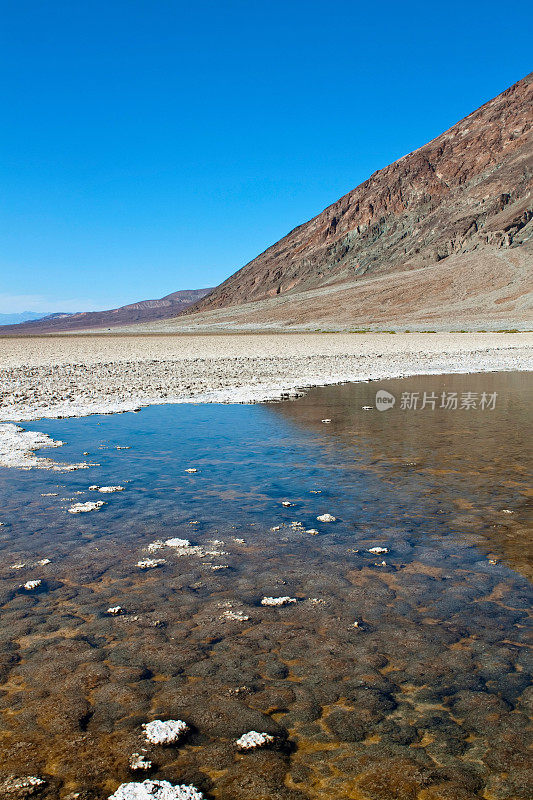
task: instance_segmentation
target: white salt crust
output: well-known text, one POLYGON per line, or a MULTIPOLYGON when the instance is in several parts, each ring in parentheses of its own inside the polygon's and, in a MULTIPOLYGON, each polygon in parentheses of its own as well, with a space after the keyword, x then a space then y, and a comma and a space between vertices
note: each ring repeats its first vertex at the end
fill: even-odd
POLYGON ((269 606, 278 607, 287 605, 292 604, 297 602, 296 598, 292 598, 288 596, 275 597, 271 597, 265 596, 261 601, 261 605, 265 606, 269 606))
POLYGON ((274 742, 274 737, 266 733, 262 733, 255 731, 250 731, 247 733, 242 735, 235 743, 238 749, 242 751, 251 750, 267 746, 274 742))
POLYGON ((133 782, 121 784, 118 788, 107 800, 204 800, 204 794, 192 785, 173 785, 169 782, 164 780, 146 780, 142 782, 133 782))
POLYGON ((183 735, 189 731, 189 727, 183 720, 169 720, 165 721, 159 720, 155 720, 151 722, 143 724, 146 740, 152 744, 161 745, 171 744, 179 740, 183 735))

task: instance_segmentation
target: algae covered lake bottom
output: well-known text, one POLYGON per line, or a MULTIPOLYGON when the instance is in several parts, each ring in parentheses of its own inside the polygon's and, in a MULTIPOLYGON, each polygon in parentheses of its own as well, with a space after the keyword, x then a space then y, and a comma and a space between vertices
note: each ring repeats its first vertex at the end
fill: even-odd
POLYGON ((49 453, 56 461, 96 461, 99 466, 70 473, 0 469, 0 778, 39 776, 44 785, 6 790, 8 798, 104 800, 123 782, 151 778, 195 786, 212 800, 529 800, 533 794, 527 731, 531 702, 531 465, 530 450, 532 373, 494 373, 469 375, 435 375, 315 388, 293 401, 252 405, 164 405, 131 413, 25 424, 66 443, 49 453), (191 730, 176 746, 151 745, 145 740, 142 725, 154 719, 183 719, 191 730), (234 741, 251 730, 274 736, 272 746, 240 753, 234 741), (137 778, 127 766, 134 752, 153 762, 151 771, 137 778), (99 510, 72 515, 73 504, 104 501, 99 510), (396 398, 387 412, 376 409, 376 391, 396 398), (280 607, 260 604, 264 596, 296 600, 280 607), (88 486, 121 486, 123 491, 103 493, 88 486), (316 520, 325 513, 337 518, 331 523, 316 520))

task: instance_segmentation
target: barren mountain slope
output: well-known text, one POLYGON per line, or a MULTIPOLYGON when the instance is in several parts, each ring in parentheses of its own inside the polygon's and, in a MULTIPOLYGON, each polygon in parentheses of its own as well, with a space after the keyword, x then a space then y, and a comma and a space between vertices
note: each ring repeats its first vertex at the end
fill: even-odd
MULTIPOLYGON (((287 299, 298 292, 347 283, 346 311, 356 318, 374 322, 361 303, 373 303, 371 279, 389 276, 387 285, 392 293, 407 283, 412 289, 413 282, 406 279, 406 271, 428 269, 427 276, 417 272, 419 285, 428 287, 439 309, 439 275, 448 273, 444 267, 453 255, 454 277, 446 276, 446 287, 455 282, 459 295, 489 291, 501 267, 503 281, 518 282, 513 291, 520 296, 526 291, 527 268, 533 263, 531 248, 532 228, 531 178, 533 167, 532 119, 533 115, 533 74, 530 74, 431 142, 380 171, 310 221, 300 226, 229 278, 205 298, 188 309, 186 315, 287 295, 287 299), (487 264, 486 288, 482 265, 487 264), (471 285, 473 264, 476 286, 471 285)), ((303 321, 322 316, 321 298, 316 295, 307 310, 287 305, 284 312, 303 321)), ((422 311, 426 297, 414 296, 410 299, 413 312, 422 311)), ((484 307, 485 317, 502 310, 493 305, 484 307)), ((396 309, 393 301, 389 310, 394 317, 396 309)), ((271 307, 277 319, 279 305, 271 307)), ((269 305, 263 311, 270 317, 269 305)), ((483 307, 483 299, 475 301, 483 307)), ((455 300, 447 295, 446 302, 455 300)))
POLYGON ((208 293, 211 288, 194 290, 183 290, 172 293, 160 299, 141 301, 115 309, 96 312, 82 312, 69 315, 56 315, 12 325, 0 326, 0 334, 18 334, 22 335, 76 331, 92 328, 114 328, 118 326, 148 322, 153 322, 178 315, 190 305, 208 293))

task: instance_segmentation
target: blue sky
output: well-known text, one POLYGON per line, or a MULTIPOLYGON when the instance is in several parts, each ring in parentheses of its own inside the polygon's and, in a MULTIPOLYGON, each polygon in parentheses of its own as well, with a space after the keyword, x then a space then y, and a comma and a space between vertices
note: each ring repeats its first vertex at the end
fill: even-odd
POLYGON ((377 170, 428 141, 531 70, 529 28, 497 3, 435 3, 218 0, 109 0, 105 2, 1 0, 0 165, 0 312, 106 308, 175 291, 217 284, 294 227, 313 216, 377 170))

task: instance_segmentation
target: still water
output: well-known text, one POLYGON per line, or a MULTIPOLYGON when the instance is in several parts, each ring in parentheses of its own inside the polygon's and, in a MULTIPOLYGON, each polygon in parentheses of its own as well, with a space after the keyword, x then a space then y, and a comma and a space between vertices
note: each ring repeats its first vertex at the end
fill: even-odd
POLYGON ((136 413, 69 420, 43 420, 26 425, 67 443, 49 454, 57 461, 96 460, 100 466, 68 474, 1 469, 0 482, 0 779, 10 774, 42 776, 47 782, 38 797, 101 800, 133 776, 128 767, 130 755, 143 751, 153 763, 152 777, 196 785, 208 797, 223 800, 529 800, 533 793, 528 767, 527 715, 531 705, 530 659, 531 557, 531 373, 433 376, 312 389, 298 400, 253 406, 185 405, 150 407, 136 413), (178 747, 150 746, 143 740, 141 724, 155 718, 186 720, 192 732, 178 747), (238 754, 233 741, 250 729, 276 736, 273 748, 238 754), (70 515, 68 507, 89 500, 106 501, 99 511, 70 515), (379 388, 395 396, 395 407, 381 413, 374 406, 379 388), (184 554, 163 542, 176 537, 190 540, 193 550, 184 554), (283 608, 261 606, 263 596, 295 598, 283 608), (458 408, 440 408, 443 394, 457 393, 458 408), (121 485, 124 491, 104 495, 87 487, 121 485), (136 563, 148 559, 163 559, 157 567, 141 570, 136 563), (480 408, 482 394, 495 396, 495 408, 480 408), (37 590, 25 591, 19 586, 29 580, 42 580, 37 590), (337 517, 335 522, 316 521, 325 512, 337 517))

